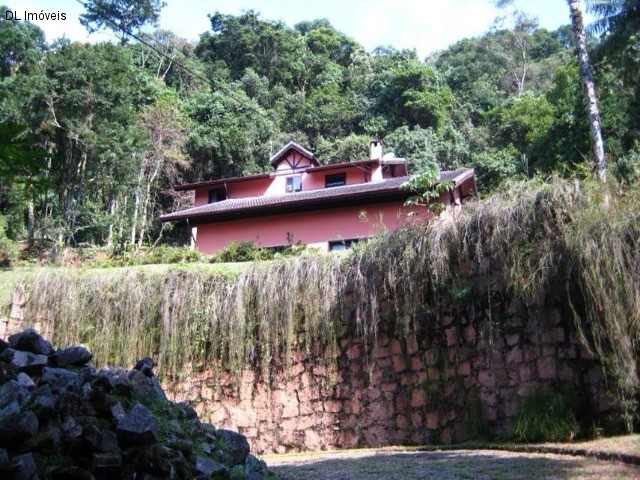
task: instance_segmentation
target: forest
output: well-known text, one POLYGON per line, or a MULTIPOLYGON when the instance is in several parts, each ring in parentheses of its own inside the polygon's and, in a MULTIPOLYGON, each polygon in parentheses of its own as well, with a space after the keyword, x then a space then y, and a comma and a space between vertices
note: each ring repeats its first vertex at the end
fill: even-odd
MULTIPOLYGON (((499 188, 505 182, 541 175, 584 178, 592 175, 588 117, 570 24, 552 32, 538 26, 536 19, 511 8, 484 35, 460 41, 422 60, 415 51, 381 46, 370 52, 323 19, 305 21, 293 26, 263 18, 256 10, 233 16, 214 11, 209 15, 211 27, 195 45, 166 30, 152 30, 163 4, 158 0, 131 2, 89 1, 81 20, 89 30, 107 27, 120 35, 121 42, 92 44, 45 38, 43 31, 31 23, 5 20, 8 6, 0 6, 0 247, 8 257, 17 256, 17 241, 33 253, 57 247, 96 245, 120 252, 158 243, 184 243, 184 232, 157 221, 160 214, 188 206, 190 199, 172 188, 177 184, 268 171, 270 154, 292 139, 311 149, 322 163, 341 162, 365 157, 371 138, 382 139, 385 149, 407 159, 413 174, 435 168, 474 167, 481 196, 499 188), (118 11, 119 4, 136 3, 140 8, 118 11)), ((585 2, 598 21, 587 27, 589 52, 598 96, 609 176, 621 185, 635 184, 640 176, 640 51, 637 36, 640 31, 640 0, 585 2)))

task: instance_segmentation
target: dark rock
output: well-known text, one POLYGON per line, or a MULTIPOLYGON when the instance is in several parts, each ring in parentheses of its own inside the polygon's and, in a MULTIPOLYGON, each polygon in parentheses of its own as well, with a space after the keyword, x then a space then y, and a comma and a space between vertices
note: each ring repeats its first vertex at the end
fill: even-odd
POLYGON ((48 419, 57 416, 56 404, 56 400, 52 394, 51 389, 47 384, 38 388, 32 395, 31 408, 37 415, 39 419, 48 419))
POLYGON ((125 396, 130 398, 132 394, 132 388, 131 383, 128 376, 128 373, 123 370, 118 370, 113 373, 112 380, 114 385, 113 389, 113 393, 119 395, 125 396))
POLYGON ((182 452, 186 456, 191 455, 193 448, 193 442, 187 439, 178 438, 168 441, 167 444, 172 449, 182 452))
POLYGON ((136 478, 143 480, 191 478, 229 479, 232 471, 244 478, 259 480, 269 476, 266 464, 249 454, 249 446, 245 436, 226 430, 217 430, 213 425, 201 423, 193 407, 187 403, 172 406, 153 373, 153 363, 150 358, 142 359, 131 372, 107 368, 97 371, 87 363, 91 354, 81 346, 62 349, 51 355, 36 352, 48 351, 47 343, 34 331, 29 330, 12 338, 11 348, 0 346, 0 378, 0 445, 9 446, 10 451, 0 449, 0 480, 14 478, 37 478, 38 472, 50 479, 83 479, 136 478), (166 446, 158 443, 156 421, 161 421, 166 446), (140 402, 127 412, 132 399, 139 399, 142 403, 152 402, 155 415, 140 402), (196 456, 196 452, 209 452, 210 458, 196 456), (25 453, 12 459, 10 453, 25 453), (81 367, 70 371, 65 366, 81 367))
POLYGON ((3 355, 8 352, 12 352, 10 362, 14 367, 20 371, 32 374, 40 374, 48 364, 48 357, 45 355, 37 354, 29 352, 17 350, 7 349, 3 355))
POLYGON ((53 349, 51 343, 41 337, 41 335, 35 330, 31 328, 27 328, 22 332, 10 336, 8 340, 10 344, 14 349, 33 353, 35 354, 48 355, 53 354, 53 349))
POLYGON ((158 393, 155 386, 152 381, 153 379, 144 375, 143 373, 137 370, 132 370, 128 375, 133 395, 139 398, 149 399, 157 397, 158 393))
POLYGON ((88 425, 84 430, 82 435, 83 441, 90 445, 93 451, 104 453, 119 453, 120 449, 117 442, 116 435, 112 432, 108 430, 102 430, 98 427, 93 425, 88 425))
POLYGON ((224 465, 211 459, 205 457, 197 456, 195 464, 195 474, 202 474, 208 476, 205 478, 210 478, 215 476, 215 478, 229 478, 230 473, 228 468, 224 465))
POLYGON ((7 363, 0 361, 0 384, 3 384, 11 380, 16 378, 18 371, 14 366, 9 363, 11 359, 7 360, 3 357, 3 354, 0 354, 0 360, 6 360, 7 363))
POLYGON ((94 475, 89 471, 83 468, 76 466, 63 466, 52 469, 50 476, 52 480, 95 480, 94 475))
POLYGON ((108 368, 104 368, 96 372, 96 377, 93 381, 91 386, 95 388, 99 386, 103 387, 105 391, 109 393, 114 389, 115 383, 112 370, 108 368))
POLYGON ((35 383, 29 375, 24 372, 20 372, 17 376, 16 379, 17 383, 29 389, 31 389, 36 387, 35 383))
POLYGON ((229 430, 220 429, 216 431, 217 437, 224 443, 224 447, 219 452, 221 460, 226 464, 233 466, 244 462, 250 450, 249 444, 245 436, 236 432, 229 430))
POLYGON ((55 392, 59 393, 63 391, 72 389, 78 376, 77 372, 75 372, 61 368, 53 368, 49 367, 44 369, 40 382, 40 384, 48 384, 55 392))
POLYGON ((45 432, 48 442, 47 447, 49 452, 55 453, 59 453, 61 448, 62 438, 62 433, 61 429, 56 422, 50 421, 46 425, 43 429, 41 426, 41 431, 45 432))
POLYGON ((37 433, 39 423, 36 415, 32 411, 28 411, 21 412, 17 402, 13 402, 0 411, 0 441, 20 441, 25 440, 33 436, 37 433))
POLYGON ((189 403, 185 402, 181 402, 177 404, 180 408, 179 413, 182 419, 190 420, 197 419, 198 417, 197 413, 193 407, 189 403))
POLYGON ((5 341, 1 339, 0 340, 0 354, 1 354, 11 345, 5 341))
POLYGON ((268 470, 265 462, 259 459, 250 453, 245 460, 245 471, 247 474, 252 473, 258 473, 264 476, 268 470))
POLYGON ((126 412, 120 402, 117 402, 116 404, 111 407, 110 408, 110 413, 113 421, 117 424, 126 414, 126 412))
POLYGON ((125 446, 138 446, 151 444, 157 442, 157 436, 155 430, 155 420, 152 413, 144 406, 140 404, 136 404, 117 424, 117 434, 119 442, 125 446))
POLYGON ((163 389, 158 381, 155 377, 153 377, 149 379, 155 395, 156 397, 166 401, 167 399, 163 389))
POLYGON ((14 480, 36 480, 39 478, 36 463, 34 457, 30 452, 26 454, 21 455, 13 457, 13 462, 18 463, 18 468, 14 475, 14 480))
POLYGON ((66 440, 76 439, 80 437, 82 433, 83 428, 73 416, 69 416, 64 419, 61 426, 63 434, 66 440))
POLYGON ((60 392, 56 399, 56 409, 61 417, 72 415, 77 419, 84 417, 96 417, 97 413, 88 399, 84 399, 79 395, 75 393, 67 391, 60 392))
POLYGON ((104 385, 100 383, 94 382, 92 385, 92 389, 91 393, 88 398, 95 409, 99 413, 105 414, 110 413, 111 409, 117 402, 116 398, 108 394, 104 385))
POLYGON ((120 453, 97 453, 93 455, 92 466, 93 471, 100 476, 110 474, 117 474, 121 470, 122 464, 122 457, 120 453))
POLYGON ((4 408, 8 405, 15 402, 22 408, 31 398, 31 394, 25 386, 21 385, 15 380, 11 380, 0 387, 0 409, 4 408))
POLYGON ((145 472, 165 478, 170 475, 172 468, 168 458, 169 456, 169 450, 161 445, 156 444, 143 447, 130 449, 125 454, 126 458, 136 471, 140 473, 145 472))
POLYGON ((168 452, 168 457, 173 467, 173 471, 171 477, 179 479, 188 478, 192 478, 191 472, 191 468, 189 467, 189 463, 183 454, 183 453, 177 450, 169 449, 168 452))
POLYGON ((52 356, 53 359, 56 364, 61 367, 68 366, 82 366, 89 362, 93 357, 92 353, 86 348, 82 346, 73 346, 56 351, 52 356))
POLYGON ((142 372, 145 376, 149 377, 153 377, 153 370, 154 364, 153 360, 149 357, 145 357, 137 361, 136 366, 135 364, 134 369, 142 372))

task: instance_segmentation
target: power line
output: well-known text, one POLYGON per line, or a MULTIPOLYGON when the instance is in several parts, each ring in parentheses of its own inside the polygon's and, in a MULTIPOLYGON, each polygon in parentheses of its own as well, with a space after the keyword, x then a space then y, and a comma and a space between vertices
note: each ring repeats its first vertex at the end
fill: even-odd
MULTIPOLYGON (((222 84, 217 84, 212 80, 199 73, 192 70, 185 65, 176 60, 135 34, 111 20, 108 16, 103 14, 101 17, 104 21, 117 29, 121 30, 124 34, 133 38, 142 44, 146 46, 160 55, 166 58, 193 76, 202 80, 215 89, 224 90, 221 94, 225 95, 240 105, 249 109, 257 113, 267 120, 271 121, 271 119, 262 111, 251 105, 246 103, 237 97, 233 92, 229 90, 227 86, 222 84)), ((80 4, 88 10, 90 8, 81 0, 76 0, 76 2, 80 4)))

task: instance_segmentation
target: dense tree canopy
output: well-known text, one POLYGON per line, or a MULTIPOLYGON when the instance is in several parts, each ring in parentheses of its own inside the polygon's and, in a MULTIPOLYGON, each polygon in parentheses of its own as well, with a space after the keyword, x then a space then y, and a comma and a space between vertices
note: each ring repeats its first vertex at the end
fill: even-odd
MULTIPOLYGON (((553 171, 569 174, 589 159, 589 136, 578 71, 567 26, 554 31, 538 28, 534 20, 523 16, 508 24, 499 24, 481 37, 462 40, 424 60, 414 51, 380 47, 369 53, 353 39, 335 29, 327 19, 309 20, 291 27, 249 11, 240 15, 210 14, 211 29, 195 45, 166 30, 140 34, 155 50, 137 42, 114 44, 47 43, 41 30, 27 22, 0 21, 0 126, 5 152, 29 151, 21 168, 13 168, 5 154, 0 160, 0 215, 10 219, 12 238, 28 238, 44 244, 107 243, 119 248, 156 241, 161 230, 156 217, 189 201, 171 189, 177 183, 267 171, 269 155, 292 138, 313 150, 321 162, 337 162, 366 157, 370 138, 382 138, 386 149, 406 158, 414 174, 440 168, 474 167, 481 189, 495 188, 504 178, 553 171)), ((640 27, 637 0, 591 3, 600 18, 590 42, 611 171, 626 181, 636 181, 640 174, 640 108, 637 78, 640 64, 635 37, 640 27)), ((154 23, 163 4, 158 0, 141 2, 93 0, 83 18, 89 28, 114 27, 102 13, 127 31, 154 23)))

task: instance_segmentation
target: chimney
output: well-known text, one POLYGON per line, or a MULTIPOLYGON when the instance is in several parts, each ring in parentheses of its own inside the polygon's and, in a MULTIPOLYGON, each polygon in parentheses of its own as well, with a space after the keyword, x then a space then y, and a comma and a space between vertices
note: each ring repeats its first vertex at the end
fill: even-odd
POLYGON ((375 159, 381 159, 382 157, 382 142, 379 140, 374 139, 370 143, 370 159, 374 160, 375 159))

